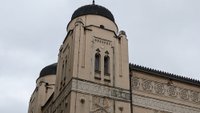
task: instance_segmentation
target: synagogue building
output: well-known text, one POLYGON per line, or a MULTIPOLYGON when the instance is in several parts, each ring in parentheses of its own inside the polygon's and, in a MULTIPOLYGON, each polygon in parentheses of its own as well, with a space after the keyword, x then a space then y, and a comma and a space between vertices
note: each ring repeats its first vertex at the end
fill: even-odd
POLYGON ((70 21, 67 26, 67 34, 62 43, 58 52, 58 61, 55 63, 47 66, 42 69, 38 78, 36 81, 36 87, 30 98, 28 113, 200 113, 200 81, 161 71, 133 64, 129 62, 128 53, 128 39, 125 31, 119 29, 113 15, 107 8, 93 3, 88 5, 83 6, 74 11, 70 21))

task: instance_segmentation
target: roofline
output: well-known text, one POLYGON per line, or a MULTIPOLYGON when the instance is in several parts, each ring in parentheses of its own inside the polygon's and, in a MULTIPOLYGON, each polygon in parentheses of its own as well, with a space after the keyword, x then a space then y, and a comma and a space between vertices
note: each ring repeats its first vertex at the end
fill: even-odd
POLYGON ((115 20, 114 16, 110 10, 103 6, 95 4, 87 4, 89 5, 85 5, 80 7, 75 10, 71 17, 71 21, 72 20, 78 17, 85 15, 99 15, 109 19, 110 20, 114 22, 115 22, 115 20), (97 13, 99 12, 99 8, 103 9, 106 11, 105 13, 104 11, 103 16, 101 13, 97 13), (95 9, 97 11, 93 12, 95 10, 93 9, 94 7, 98 7, 98 11, 95 9), (105 14, 107 11, 109 13, 109 16, 105 15, 105 14), (84 9, 86 9, 86 10, 83 11, 85 12, 81 12, 79 11, 84 9), (90 10, 88 10, 88 7, 90 7, 90 10), (87 9, 86 8, 87 6, 87 9), (91 8, 92 7, 92 10, 91 8))
MULTIPOLYGON (((116 22, 109 19, 105 17, 100 15, 90 14, 85 14, 87 15, 82 15, 77 17, 72 20, 71 19, 67 25, 66 29, 68 30, 66 31, 70 30, 68 31, 73 30, 71 29, 69 30, 69 26, 71 22, 77 18, 80 18, 81 17, 90 15, 103 17, 109 20, 114 23, 117 29, 117 32, 119 32, 119 30, 118 26, 116 22)), ((91 25, 86 25, 89 26, 91 25)), ((85 27, 86 27, 86 26, 85 25, 85 27)))
POLYGON ((161 77, 163 77, 169 79, 178 81, 186 83, 193 85, 195 85, 200 86, 200 81, 195 79, 186 77, 179 75, 173 74, 171 73, 158 70, 146 67, 134 64, 131 64, 130 62, 129 66, 129 70, 132 71, 138 71, 154 75, 161 77))

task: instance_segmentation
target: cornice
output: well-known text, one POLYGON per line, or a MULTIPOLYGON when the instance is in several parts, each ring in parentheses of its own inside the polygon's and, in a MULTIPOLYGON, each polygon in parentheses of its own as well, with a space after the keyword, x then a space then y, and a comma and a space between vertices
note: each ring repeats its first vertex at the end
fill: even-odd
POLYGON ((195 85, 200 86, 200 81, 192 78, 186 77, 179 75, 173 74, 171 73, 158 70, 146 67, 135 64, 130 63, 129 66, 129 70, 132 71, 137 71, 146 73, 154 75, 161 77, 167 78, 169 79, 178 81, 186 83, 193 85, 195 85))

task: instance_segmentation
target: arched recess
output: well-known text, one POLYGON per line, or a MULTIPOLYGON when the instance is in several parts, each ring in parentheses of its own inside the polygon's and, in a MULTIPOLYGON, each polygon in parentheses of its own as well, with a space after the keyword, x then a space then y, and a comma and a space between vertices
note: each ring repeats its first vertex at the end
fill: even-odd
POLYGON ((97 49, 95 55, 95 59, 94 63, 95 62, 94 67, 95 75, 94 73, 94 78, 100 80, 101 80, 101 56, 100 51, 101 50, 97 49))
POLYGON ((95 55, 95 72, 96 72, 100 73, 101 71, 101 57, 99 49, 97 49, 97 53, 95 55))
POLYGON ((104 75, 110 75, 110 58, 107 54, 105 57, 104 55, 104 75))

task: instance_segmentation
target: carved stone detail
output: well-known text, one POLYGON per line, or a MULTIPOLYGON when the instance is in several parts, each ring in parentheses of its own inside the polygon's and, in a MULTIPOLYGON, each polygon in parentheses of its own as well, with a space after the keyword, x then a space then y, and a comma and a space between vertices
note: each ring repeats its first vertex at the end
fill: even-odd
POLYGON ((108 97, 110 98, 117 99, 125 101, 130 101, 130 94, 128 90, 115 88, 113 87, 106 86, 98 84, 97 84, 90 82, 74 79, 72 81, 72 90, 75 91, 79 92, 92 94, 94 95, 108 97))
POLYGON ((159 110, 157 111, 164 111, 162 112, 161 113, 165 112, 163 113, 200 113, 200 109, 194 108, 195 107, 190 107, 178 104, 172 103, 173 102, 163 101, 147 97, 143 97, 138 95, 133 95, 133 100, 132 98, 133 105, 135 105, 147 108, 159 110))
POLYGON ((112 42, 109 40, 104 39, 97 37, 96 36, 94 40, 96 43, 100 43, 105 45, 109 45, 110 46, 112 42))
POLYGON ((131 86, 133 93, 134 91, 135 90, 142 91, 154 94, 158 94, 163 96, 172 97, 176 99, 187 101, 191 102, 200 103, 200 92, 198 92, 191 90, 180 87, 175 86, 171 85, 170 85, 167 83, 161 83, 156 81, 148 80, 137 77, 133 77, 131 78, 132 86, 131 86))
POLYGON ((176 97, 177 95, 176 87, 174 86, 169 86, 168 89, 168 95, 172 97, 176 97))
POLYGON ((198 98, 199 98, 199 93, 194 91, 191 91, 191 93, 190 97, 193 102, 198 102, 198 99, 200 101, 198 98))
POLYGON ((134 77, 133 76, 131 80, 132 84, 132 89, 139 89, 140 85, 140 83, 139 78, 134 77))
POLYGON ((165 92, 164 85, 165 84, 156 82, 155 84, 155 88, 153 89, 155 89, 155 93, 160 94, 164 94, 165 92))
POLYGON ((146 91, 151 92, 153 88, 152 83, 152 81, 148 80, 144 80, 142 84, 143 89, 146 91))
POLYGON ((189 90, 184 89, 180 89, 180 94, 179 94, 181 99, 188 100, 189 99, 188 96, 189 98, 188 91, 189 90))
POLYGON ((92 99, 92 110, 91 108, 90 113, 113 113, 113 106, 112 108, 113 103, 107 98, 103 98, 95 96, 93 96, 92 99))

